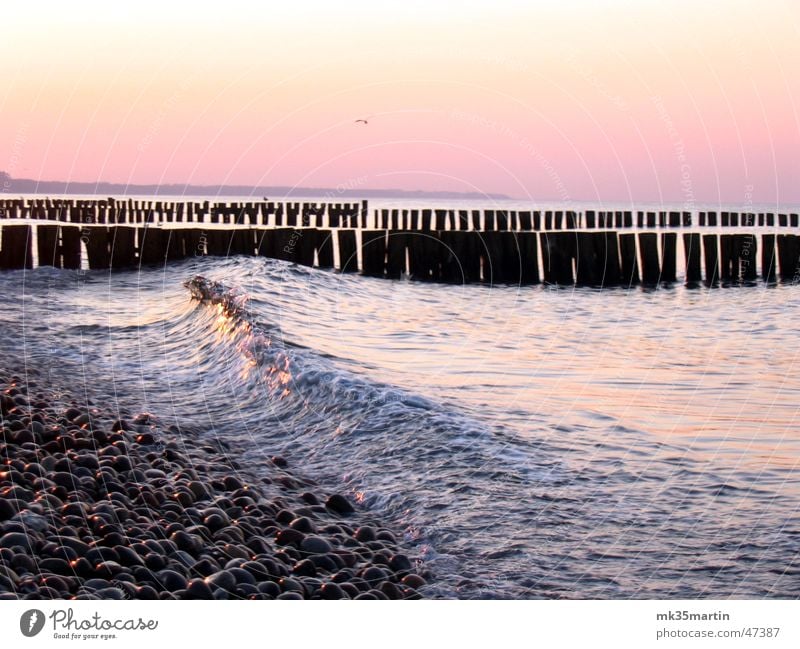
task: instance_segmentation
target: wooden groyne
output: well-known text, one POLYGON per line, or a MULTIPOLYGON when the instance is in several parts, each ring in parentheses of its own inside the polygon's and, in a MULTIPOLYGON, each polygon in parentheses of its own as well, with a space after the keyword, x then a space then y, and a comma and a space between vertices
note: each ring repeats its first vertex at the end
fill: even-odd
POLYGON ((645 211, 525 211, 430 209, 383 209, 370 211, 366 201, 350 203, 271 201, 254 202, 166 201, 103 199, 0 199, 0 268, 8 270, 47 266, 69 269, 126 269, 200 256, 257 255, 305 265, 392 279, 406 276, 417 280, 455 283, 532 284, 541 283, 600 287, 671 284, 680 281, 692 286, 800 280, 800 237, 782 229, 799 227, 797 213, 768 213, 645 211))

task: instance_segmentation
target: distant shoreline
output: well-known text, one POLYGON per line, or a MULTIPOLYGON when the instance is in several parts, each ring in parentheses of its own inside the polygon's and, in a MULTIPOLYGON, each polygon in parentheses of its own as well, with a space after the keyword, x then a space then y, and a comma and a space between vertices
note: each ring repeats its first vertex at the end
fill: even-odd
POLYGON ((37 181, 30 179, 4 178, 0 172, 3 193, 9 195, 21 194, 80 195, 106 196, 111 195, 142 196, 157 196, 238 197, 251 196, 261 198, 266 197, 277 200, 293 197, 366 198, 398 198, 483 200, 515 200, 507 195, 494 193, 434 191, 414 190, 353 188, 342 186, 331 188, 313 187, 224 185, 160 184, 133 184, 102 182, 37 181))

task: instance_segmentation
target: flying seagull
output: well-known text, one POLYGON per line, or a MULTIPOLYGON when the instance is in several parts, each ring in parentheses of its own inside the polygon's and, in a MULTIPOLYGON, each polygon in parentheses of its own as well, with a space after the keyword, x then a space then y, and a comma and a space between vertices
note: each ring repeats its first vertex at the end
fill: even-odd
POLYGON ((369 124, 367 123, 369 122, 365 119, 358 119, 353 123, 359 124, 357 123, 362 123, 365 125, 369 124))

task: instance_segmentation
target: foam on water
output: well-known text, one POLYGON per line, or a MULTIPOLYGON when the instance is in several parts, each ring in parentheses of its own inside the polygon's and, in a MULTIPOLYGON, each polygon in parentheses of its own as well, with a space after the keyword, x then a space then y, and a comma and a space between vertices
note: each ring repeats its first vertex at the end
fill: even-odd
POLYGON ((790 343, 800 328, 793 315, 798 296, 795 288, 642 292, 436 286, 344 276, 263 259, 233 258, 194 260, 139 272, 81 273, 48 269, 0 274, 7 305, 0 315, 0 348, 109 403, 156 412, 163 421, 228 439, 254 467, 274 453, 282 453, 309 475, 349 493, 415 544, 437 576, 431 594, 466 597, 798 596, 800 566, 800 431, 796 419, 800 377, 793 369, 797 353, 790 343))

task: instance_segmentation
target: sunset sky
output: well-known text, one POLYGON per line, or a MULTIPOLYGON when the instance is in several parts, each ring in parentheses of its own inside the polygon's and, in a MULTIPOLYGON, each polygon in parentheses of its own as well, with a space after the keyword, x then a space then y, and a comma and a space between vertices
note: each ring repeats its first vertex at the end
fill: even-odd
POLYGON ((551 2, 311 2, 265 3, 258 8, 231 0, 179 10, 163 2, 138 2, 125 9, 108 2, 8 3, 3 7, 3 83, 0 89, 0 168, 15 177, 49 180, 386 188, 495 192, 539 200, 800 203, 800 4, 795 0, 661 0, 555 0, 551 2))

